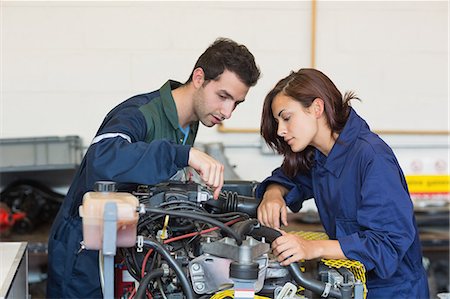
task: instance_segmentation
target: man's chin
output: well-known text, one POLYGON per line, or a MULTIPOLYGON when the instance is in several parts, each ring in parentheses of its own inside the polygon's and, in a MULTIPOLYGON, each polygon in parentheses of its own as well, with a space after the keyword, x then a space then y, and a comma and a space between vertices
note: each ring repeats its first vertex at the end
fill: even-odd
POLYGON ((202 124, 207 127, 211 127, 215 126, 215 123, 213 123, 210 121, 204 122, 206 121, 201 121, 202 124))

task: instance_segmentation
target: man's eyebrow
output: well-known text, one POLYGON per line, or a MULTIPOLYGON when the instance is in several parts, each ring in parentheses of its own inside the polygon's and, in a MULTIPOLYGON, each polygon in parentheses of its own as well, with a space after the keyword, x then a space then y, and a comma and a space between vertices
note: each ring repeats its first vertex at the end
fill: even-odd
POLYGON ((225 90, 221 90, 219 91, 225 94, 225 95, 233 100, 235 100, 233 96, 225 90))

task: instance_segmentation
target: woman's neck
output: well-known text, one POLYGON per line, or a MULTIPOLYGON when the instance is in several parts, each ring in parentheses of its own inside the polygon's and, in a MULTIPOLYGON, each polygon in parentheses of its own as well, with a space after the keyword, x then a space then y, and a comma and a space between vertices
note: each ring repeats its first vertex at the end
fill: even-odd
POLYGON ((316 148, 323 154, 326 156, 328 156, 332 149, 336 141, 339 136, 339 134, 331 131, 331 129, 325 122, 320 125, 319 124, 319 129, 312 145, 316 148))

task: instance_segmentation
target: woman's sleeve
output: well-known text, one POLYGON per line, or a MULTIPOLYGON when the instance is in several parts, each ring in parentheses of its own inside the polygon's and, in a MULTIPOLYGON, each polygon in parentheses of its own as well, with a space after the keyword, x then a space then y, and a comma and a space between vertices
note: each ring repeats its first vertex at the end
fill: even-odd
POLYGON ((361 200, 357 212, 357 232, 344 236, 338 237, 342 249, 347 258, 361 261, 368 270, 374 270, 380 278, 390 278, 396 271, 399 264, 414 241, 416 232, 413 210, 413 205, 410 198, 402 171, 397 161, 393 155, 383 154, 376 154, 365 167, 362 177, 361 200))
POLYGON ((301 208, 304 200, 309 199, 313 197, 311 177, 306 176, 302 175, 298 175, 292 179, 285 175, 281 168, 276 168, 272 173, 272 175, 259 184, 256 190, 256 197, 262 198, 268 185, 275 183, 279 184, 283 186, 289 190, 288 194, 284 198, 288 207, 294 212, 298 212, 301 208))
POLYGON ((140 111, 134 108, 127 108, 122 110, 114 115, 108 115, 98 132, 86 154, 86 177, 88 186, 92 186, 97 180, 109 180, 117 182, 126 183, 154 184, 170 178, 180 168, 187 166, 188 162, 190 146, 176 144, 168 140, 155 140, 149 143, 145 142, 147 135, 152 132, 152 128, 148 128, 145 120, 140 111))

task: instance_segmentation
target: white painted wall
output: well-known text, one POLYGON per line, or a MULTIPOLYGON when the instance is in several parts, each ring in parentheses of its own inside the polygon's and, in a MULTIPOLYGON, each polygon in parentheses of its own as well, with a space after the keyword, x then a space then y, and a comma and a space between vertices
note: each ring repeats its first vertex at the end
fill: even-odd
MULTIPOLYGON (((265 95, 277 81, 293 70, 311 66, 311 1, 249 1, 178 2, 166 1, 99 1, 52 1, 1 1, 1 65, 0 138, 79 135, 88 146, 107 111, 128 97, 159 88, 168 78, 186 81, 197 58, 216 37, 225 36, 245 44, 254 54, 262 72, 262 79, 249 93, 246 101, 224 125, 229 128, 259 128, 262 103, 265 95)), ((317 6, 317 37, 316 66, 330 76, 341 91, 354 90, 363 101, 353 105, 375 130, 449 130, 448 74, 448 1, 318 1, 317 6)), ((280 157, 260 154, 258 134, 222 134, 213 129, 202 128, 197 139, 200 143, 223 142, 230 161, 242 179, 263 180, 281 161, 280 157)), ((419 158, 426 164, 421 172, 435 172, 435 159, 444 159, 448 171, 448 136, 406 139, 413 148, 399 149, 400 161, 408 173, 412 160, 419 158), (417 145, 427 148, 418 152, 414 149, 417 145)), ((403 137, 399 139, 388 137, 392 144, 405 142, 403 137)))

